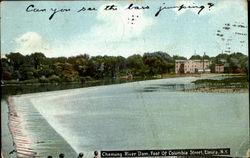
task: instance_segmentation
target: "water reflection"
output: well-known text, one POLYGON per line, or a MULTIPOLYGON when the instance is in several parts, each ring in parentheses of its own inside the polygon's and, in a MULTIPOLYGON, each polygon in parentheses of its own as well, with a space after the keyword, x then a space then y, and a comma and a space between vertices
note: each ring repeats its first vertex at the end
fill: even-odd
POLYGON ((165 91, 183 91, 193 89, 203 88, 207 86, 204 84, 194 85, 196 84, 153 84, 147 87, 145 87, 141 90, 136 90, 139 92, 148 92, 165 91))
POLYGON ((84 83, 55 83, 33 84, 7 85, 1 85, 2 98, 4 98, 11 95, 17 95, 30 93, 45 92, 50 91, 54 91, 68 89, 82 88, 87 87, 103 85, 118 84, 123 83, 130 82, 129 80, 119 79, 114 79, 110 80, 102 80, 84 83))

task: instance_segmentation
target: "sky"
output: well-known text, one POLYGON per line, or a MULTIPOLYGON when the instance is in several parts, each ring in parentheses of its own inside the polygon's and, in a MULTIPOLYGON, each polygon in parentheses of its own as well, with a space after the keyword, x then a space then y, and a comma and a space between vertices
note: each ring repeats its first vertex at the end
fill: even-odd
POLYGON ((1 5, 1 54, 7 54, 11 52, 19 52, 24 55, 26 55, 36 52, 43 52, 47 57, 70 56, 74 56, 86 53, 92 56, 100 55, 119 56, 127 57, 136 54, 142 55, 147 52, 163 51, 171 55, 176 55, 189 57, 195 54, 201 55, 205 54, 211 56, 215 56, 223 52, 230 51, 230 53, 239 52, 248 55, 247 20, 247 12, 246 2, 243 0, 182 0, 149 1, 145 0, 143 1, 43 1, 30 2, 26 1, 4 1, 1 5), (64 9, 70 9, 70 11, 59 12, 55 13, 52 19, 48 20, 56 7, 57 10, 64 9), (150 9, 127 9, 131 2, 134 6, 148 8, 150 9), (117 9, 108 11, 104 9, 108 5, 115 5, 117 9), (155 15, 161 7, 175 7, 179 8, 163 9, 156 17, 155 15), (198 8, 189 8, 178 10, 181 5, 187 6, 197 6, 198 8), (89 8, 96 8, 96 10, 89 11, 87 10, 78 12, 82 7, 89 8), (29 11, 35 8, 38 10, 47 10, 39 12, 29 11), (204 9, 198 14, 200 6, 204 6, 204 9), (34 8, 30 7, 27 13, 26 8, 33 4, 34 8), (230 29, 222 29, 229 24, 230 29), (207 3, 215 4, 212 6, 207 3), (237 27, 240 25, 245 27, 237 27))

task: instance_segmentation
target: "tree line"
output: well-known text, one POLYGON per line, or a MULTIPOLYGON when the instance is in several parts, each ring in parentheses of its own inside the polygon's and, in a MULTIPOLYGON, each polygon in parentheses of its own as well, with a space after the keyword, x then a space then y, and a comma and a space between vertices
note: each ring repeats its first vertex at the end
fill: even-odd
MULTIPOLYGON (((175 71, 175 60, 188 60, 185 57, 176 55, 171 57, 168 53, 157 51, 159 52, 145 53, 143 55, 135 54, 126 58, 121 56, 93 56, 91 57, 87 54, 68 57, 60 57, 48 58, 43 53, 37 52, 30 55, 23 55, 19 53, 14 53, 6 54, 6 58, 1 58, 1 68, 2 80, 12 80, 26 82, 76 82, 83 82, 87 80, 96 80, 108 78, 118 78, 122 76, 131 75, 142 78, 152 77, 156 75, 169 74, 173 74, 175 71)), ((248 73, 248 57, 240 53, 235 53, 233 54, 220 54, 214 57, 194 55, 189 59, 196 60, 200 60, 207 59, 212 61, 211 68, 213 68, 216 64, 220 64, 222 62, 229 64, 227 71, 231 73, 244 72, 248 73)))

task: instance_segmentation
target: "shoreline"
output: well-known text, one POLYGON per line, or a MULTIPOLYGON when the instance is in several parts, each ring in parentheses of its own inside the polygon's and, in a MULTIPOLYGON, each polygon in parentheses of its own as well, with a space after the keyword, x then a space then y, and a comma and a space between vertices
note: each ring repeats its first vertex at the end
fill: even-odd
MULTIPOLYGON (((183 77, 205 77, 224 76, 229 76, 246 75, 244 74, 234 74, 216 73, 205 73, 203 74, 166 74, 158 75, 151 77, 147 78, 138 76, 135 76, 134 79, 126 79, 119 77, 112 78, 106 79, 100 79, 94 80, 96 79, 86 81, 84 82, 75 82, 77 81, 71 82, 43 82, 45 83, 39 82, 27 82, 23 81, 17 82, 13 82, 7 83, 10 81, 2 81, 4 82, 8 82, 6 83, 1 84, 2 87, 7 86, 14 86, 37 85, 56 85, 75 84, 89 84, 105 82, 114 81, 121 81, 121 83, 126 82, 131 82, 142 81, 158 79, 174 78, 183 77)), ((114 82, 113 84, 115 84, 114 82)))
POLYGON ((249 89, 247 88, 236 88, 238 89, 232 88, 220 88, 210 87, 206 87, 204 88, 190 89, 182 90, 185 92, 200 92, 215 93, 249 93, 249 89))
POLYGON ((132 80, 120 79, 116 78, 107 80, 98 80, 88 81, 84 83, 76 82, 63 82, 53 83, 55 82, 49 83, 23 83, 7 84, 1 85, 2 90, 2 99, 6 98, 5 99, 9 96, 19 95, 26 94, 44 92, 62 90, 73 89, 89 87, 106 85, 110 85, 128 83, 133 82, 144 81, 162 79, 180 78, 187 77, 193 77, 197 78, 197 80, 202 77, 207 77, 228 76, 232 76, 241 75, 239 74, 225 74, 211 73, 207 73, 205 74, 165 74, 161 76, 156 76, 153 78, 136 78, 136 77, 132 80))

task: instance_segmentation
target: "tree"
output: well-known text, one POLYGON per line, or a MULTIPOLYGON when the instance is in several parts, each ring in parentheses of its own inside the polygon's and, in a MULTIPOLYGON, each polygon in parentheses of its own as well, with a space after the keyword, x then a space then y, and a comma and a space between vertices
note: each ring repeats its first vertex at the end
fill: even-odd
POLYGON ((168 54, 164 52, 160 51, 156 51, 158 52, 148 53, 144 53, 143 58, 144 60, 148 58, 155 57, 157 58, 164 63, 168 63, 173 62, 173 58, 168 54))
POLYGON ((104 60, 102 56, 95 56, 97 57, 92 57, 91 60, 94 65, 95 69, 95 73, 94 77, 97 78, 103 78, 104 76, 104 60))
POLYGON ((131 69, 141 69, 142 68, 144 63, 143 64, 143 60, 141 56, 139 55, 133 55, 127 58, 127 67, 131 69))
POLYGON ((146 65, 147 65, 149 69, 149 75, 152 76, 156 75, 157 74, 162 74, 162 70, 163 72, 164 68, 166 68, 165 66, 158 58, 154 57, 152 57, 144 59, 145 66, 146 65))
POLYGON ((202 59, 206 60, 210 60, 210 57, 208 55, 204 55, 203 57, 202 55, 202 59))
POLYGON ((30 56, 30 61, 34 66, 34 67, 36 70, 39 69, 40 66, 46 64, 46 58, 44 54, 39 52, 35 52, 37 53, 32 53, 30 56))
POLYGON ((178 60, 187 60, 187 58, 182 56, 174 55, 173 57, 173 61, 178 60))
POLYGON ((116 56, 116 61, 117 71, 120 72, 124 72, 126 70, 127 66, 126 67, 127 62, 126 58, 122 57, 123 56, 118 56, 117 58, 116 56))
POLYGON ((78 72, 74 70, 72 64, 67 63, 63 63, 57 62, 58 63, 54 63, 53 66, 55 70, 55 72, 57 75, 58 76, 64 81, 75 81, 79 79, 78 72))
POLYGON ((28 80, 32 79, 37 78, 39 77, 38 72, 35 68, 29 65, 24 64, 22 65, 21 65, 18 72, 20 72, 22 77, 21 80, 28 80))
POLYGON ((10 61, 10 65, 13 66, 14 70, 19 70, 19 67, 24 63, 25 59, 25 58, 22 54, 18 53, 11 53, 6 55, 7 59, 8 60, 10 61))
POLYGON ((114 77, 116 69, 116 63, 117 65, 116 61, 116 57, 110 56, 104 56, 103 60, 104 68, 104 74, 107 76, 114 77))
POLYGON ((190 58, 190 60, 202 60, 202 57, 199 55, 192 55, 190 58))
POLYGON ((133 55, 127 58, 127 66, 130 70, 133 75, 137 75, 141 74, 142 76, 142 73, 148 71, 146 70, 147 68, 144 64, 142 57, 143 56, 136 54, 138 55, 133 55))

